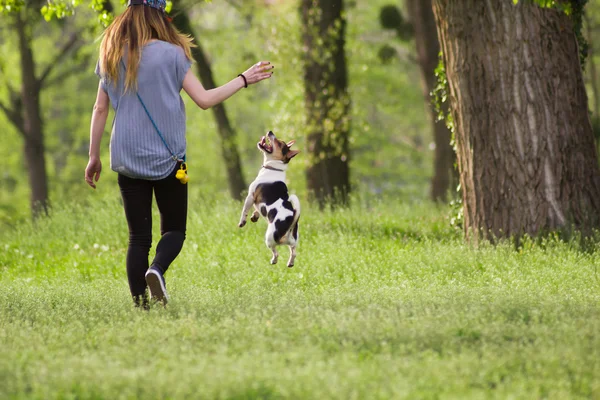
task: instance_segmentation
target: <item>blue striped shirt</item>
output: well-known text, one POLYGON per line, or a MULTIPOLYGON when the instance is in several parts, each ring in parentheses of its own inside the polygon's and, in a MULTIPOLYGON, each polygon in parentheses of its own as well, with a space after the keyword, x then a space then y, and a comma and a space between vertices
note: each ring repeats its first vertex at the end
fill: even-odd
MULTIPOLYGON (((101 79, 102 88, 106 91, 116 112, 113 123, 110 144, 110 165, 112 170, 132 178, 154 180, 165 178, 176 167, 176 162, 156 131, 135 92, 131 90, 124 92, 124 83, 125 77, 124 66, 121 66, 118 82, 109 82, 107 78, 103 77, 97 65, 96 73, 101 79)), ((186 116, 184 103, 180 95, 184 77, 192 64, 181 47, 162 41, 149 42, 143 49, 137 75, 138 87, 137 91, 169 147, 181 159, 186 153, 186 116)), ((128 63, 125 55, 124 63, 128 63)))

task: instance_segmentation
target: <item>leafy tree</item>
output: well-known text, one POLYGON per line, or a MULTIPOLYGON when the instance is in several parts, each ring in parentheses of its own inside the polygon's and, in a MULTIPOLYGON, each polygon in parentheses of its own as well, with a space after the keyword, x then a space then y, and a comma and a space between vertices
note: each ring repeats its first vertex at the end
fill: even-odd
MULTIPOLYGON (((74 32, 67 24, 63 24, 62 28, 64 35, 52 60, 48 64, 40 66, 36 59, 36 50, 33 45, 33 35, 35 30, 39 28, 40 15, 39 11, 43 1, 16 1, 0 3, 4 15, 0 15, 0 20, 16 35, 19 55, 19 65, 21 73, 19 88, 11 80, 4 78, 2 83, 8 95, 8 101, 0 101, 0 109, 21 135, 24 145, 23 153, 31 191, 30 199, 32 214, 34 218, 47 212, 48 204, 48 179, 46 167, 46 161, 44 133, 44 126, 40 104, 40 97, 42 91, 60 82, 62 77, 74 71, 66 70, 59 74, 55 74, 55 69, 69 55, 82 45, 78 32, 74 32)), ((5 62, 0 62, 0 77, 5 76, 7 66, 5 62)))
POLYGON ((309 164, 307 170, 307 182, 308 188, 322 207, 329 201, 345 203, 350 190, 349 175, 349 135, 350 127, 349 112, 350 104, 345 53, 345 17, 343 7, 343 0, 301 0, 302 35, 304 54, 305 105, 308 135, 307 141, 309 164))
POLYGON ((476 240, 481 237, 491 238, 538 234, 552 230, 575 228, 587 234, 600 225, 600 169, 590 121, 581 65, 576 37, 581 25, 567 14, 576 15, 584 2, 522 1, 434 0, 433 5, 449 86, 451 111, 455 128, 458 161, 463 198, 466 237, 476 240))

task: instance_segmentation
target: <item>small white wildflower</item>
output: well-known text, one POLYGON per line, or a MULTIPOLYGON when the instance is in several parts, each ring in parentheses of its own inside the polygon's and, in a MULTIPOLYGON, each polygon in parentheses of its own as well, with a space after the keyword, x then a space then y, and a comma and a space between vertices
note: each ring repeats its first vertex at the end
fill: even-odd
POLYGON ((192 247, 193 247, 194 250, 197 250, 199 246, 198 245, 197 243, 193 243, 192 247))
POLYGON ((80 248, 79 244, 76 243, 73 247, 74 250, 78 250, 80 248))
POLYGON ((94 243, 93 246, 94 249, 97 249, 101 246, 97 243, 94 243))
POLYGON ((102 245, 100 248, 102 249, 100 250, 104 252, 109 250, 109 246, 105 245, 102 245))
POLYGON ((33 254, 29 254, 27 257, 28 259, 32 259, 33 258, 33 254))
POLYGON ((78 266, 78 262, 75 261, 73 264, 75 268, 76 267, 78 266))

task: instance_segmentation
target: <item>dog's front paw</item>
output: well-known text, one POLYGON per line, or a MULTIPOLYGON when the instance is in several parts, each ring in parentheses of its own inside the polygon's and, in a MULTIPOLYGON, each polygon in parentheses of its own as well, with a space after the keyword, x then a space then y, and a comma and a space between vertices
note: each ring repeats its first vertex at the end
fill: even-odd
POLYGON ((245 226, 246 224, 246 220, 241 220, 238 225, 239 228, 241 228, 245 226))
POLYGON ((259 214, 256 213, 251 216, 251 222, 255 223, 256 222, 258 221, 260 217, 259 214))

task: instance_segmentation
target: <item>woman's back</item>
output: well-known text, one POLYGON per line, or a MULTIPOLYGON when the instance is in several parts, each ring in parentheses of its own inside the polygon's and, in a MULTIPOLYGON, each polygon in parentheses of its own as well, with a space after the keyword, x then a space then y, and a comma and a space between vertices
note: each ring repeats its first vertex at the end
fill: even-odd
MULTIPOLYGON (((180 47, 163 41, 156 40, 148 43, 142 50, 137 75, 137 93, 133 90, 124 91, 125 66, 128 62, 126 53, 120 69, 119 82, 110 82, 103 77, 102 84, 116 112, 111 139, 111 169, 132 178, 151 179, 162 179, 170 173, 176 162, 156 131, 137 94, 139 95, 149 113, 172 151, 180 158, 184 157, 186 145, 185 136, 186 122, 185 106, 180 95, 185 75, 191 64, 180 47)), ((100 75, 98 67, 96 72, 100 75)))

